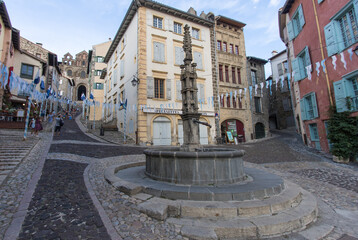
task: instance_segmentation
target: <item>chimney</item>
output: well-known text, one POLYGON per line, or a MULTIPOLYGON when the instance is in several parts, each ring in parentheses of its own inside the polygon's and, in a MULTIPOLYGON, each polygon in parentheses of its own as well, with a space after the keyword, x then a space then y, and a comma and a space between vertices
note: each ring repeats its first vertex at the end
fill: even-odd
POLYGON ((278 55, 276 54, 279 53, 275 50, 272 51, 272 56, 278 55))
POLYGON ((40 43, 37 42, 36 44, 42 47, 43 45, 44 44, 40 43))
POLYGON ((109 38, 109 42, 110 41, 113 39, 109 38))
POLYGON ((203 10, 200 15, 201 18, 206 19, 207 19, 207 16, 203 10))
POLYGON ((197 15, 197 14, 194 8, 190 7, 188 11, 188 13, 195 15, 197 15))

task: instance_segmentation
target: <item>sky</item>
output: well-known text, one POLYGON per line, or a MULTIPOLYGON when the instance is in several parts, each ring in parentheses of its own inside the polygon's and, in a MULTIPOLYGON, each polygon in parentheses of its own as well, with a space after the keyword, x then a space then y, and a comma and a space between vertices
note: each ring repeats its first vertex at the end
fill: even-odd
MULTIPOLYGON (((65 53, 69 52, 74 56, 83 50, 89 51, 94 45, 108 41, 109 37, 113 39, 121 23, 132 0, 4 0, 6 5, 12 25, 19 30, 21 36, 33 42, 37 42, 42 43, 44 48, 57 54, 60 62, 65 53)), ((272 56, 271 52, 275 50, 279 52, 285 49, 285 46, 280 39, 278 27, 278 9, 284 5, 285 0, 224 0, 223 2, 215 0, 158 0, 156 1, 183 11, 187 11, 192 6, 199 16, 203 10, 205 13, 212 12, 216 15, 222 15, 239 21, 245 23, 244 32, 246 51, 246 55, 261 58, 266 60, 272 56)), ((266 79, 271 73, 271 67, 268 62, 265 67, 266 79)))

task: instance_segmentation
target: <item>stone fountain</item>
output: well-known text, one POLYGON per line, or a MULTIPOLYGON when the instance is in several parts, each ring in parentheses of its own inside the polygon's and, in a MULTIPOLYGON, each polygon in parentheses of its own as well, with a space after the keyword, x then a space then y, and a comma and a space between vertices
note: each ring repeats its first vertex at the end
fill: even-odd
POLYGON ((144 151, 145 155, 145 162, 124 163, 106 168, 105 179, 120 191, 137 198, 141 203, 136 207, 141 211, 154 218, 166 221, 180 227, 181 234, 192 239, 258 239, 286 234, 306 228, 307 225, 316 220, 317 214, 317 204, 315 198, 308 192, 276 175, 253 168, 244 168, 242 159, 245 151, 225 148, 204 148, 200 145, 199 124, 205 124, 199 121, 200 116, 198 112, 196 63, 192 63, 192 55, 191 38, 189 32, 189 26, 185 25, 184 42, 183 48, 185 52, 184 63, 181 67, 182 101, 182 115, 184 134, 184 144, 179 147, 150 148, 144 151))

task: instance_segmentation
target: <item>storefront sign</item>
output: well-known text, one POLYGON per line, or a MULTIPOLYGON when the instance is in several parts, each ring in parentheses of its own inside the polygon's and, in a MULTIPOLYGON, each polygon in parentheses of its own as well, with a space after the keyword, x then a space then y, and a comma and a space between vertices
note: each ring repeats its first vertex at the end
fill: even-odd
MULTIPOLYGON (((148 113, 157 113, 166 114, 177 115, 181 115, 182 113, 182 111, 180 110, 169 109, 159 108, 143 108, 143 112, 148 113)), ((203 116, 214 116, 216 115, 212 112, 198 112, 203 116)))

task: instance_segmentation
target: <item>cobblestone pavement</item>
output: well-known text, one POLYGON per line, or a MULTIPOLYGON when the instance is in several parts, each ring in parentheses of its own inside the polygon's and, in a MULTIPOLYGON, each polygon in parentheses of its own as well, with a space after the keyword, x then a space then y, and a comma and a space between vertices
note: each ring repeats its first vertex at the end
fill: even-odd
MULTIPOLYGON (((95 239, 186 239, 178 234, 179 229, 175 226, 151 218, 139 212, 136 205, 142 201, 126 195, 118 191, 106 182, 103 176, 105 169, 109 166, 123 162, 130 163, 144 160, 143 149, 139 147, 119 146, 104 143, 91 138, 88 134, 80 133, 74 121, 68 120, 60 137, 55 137, 47 157, 42 159, 35 154, 45 151, 51 141, 51 134, 43 134, 39 142, 11 176, 0 188, 0 240, 8 228, 7 236, 13 236, 20 233, 20 229, 16 229, 15 224, 22 226, 20 239, 50 239, 49 236, 60 239, 89 239, 90 235, 95 239), (28 181, 31 186, 32 175, 39 166, 43 172, 36 189, 33 190, 33 198, 27 199, 28 205, 25 209, 21 203, 22 199, 29 195, 26 189, 28 181), (21 221, 16 221, 18 216, 24 217, 21 221), (102 223, 106 228, 108 232, 103 231, 102 223), (27 209, 26 214, 20 212, 27 209)), ((277 132, 273 138, 229 147, 243 149, 247 152, 244 158, 246 166, 266 170, 298 184, 315 195, 318 201, 319 211, 318 221, 311 226, 318 227, 322 225, 332 226, 335 228, 323 239, 328 240, 340 239, 353 240, 358 234, 357 224, 358 220, 358 194, 357 190, 358 170, 356 165, 346 165, 333 163, 330 158, 304 146, 293 132, 277 132)), ((285 239, 304 240, 311 239, 302 232, 272 239, 278 240, 285 239)))

